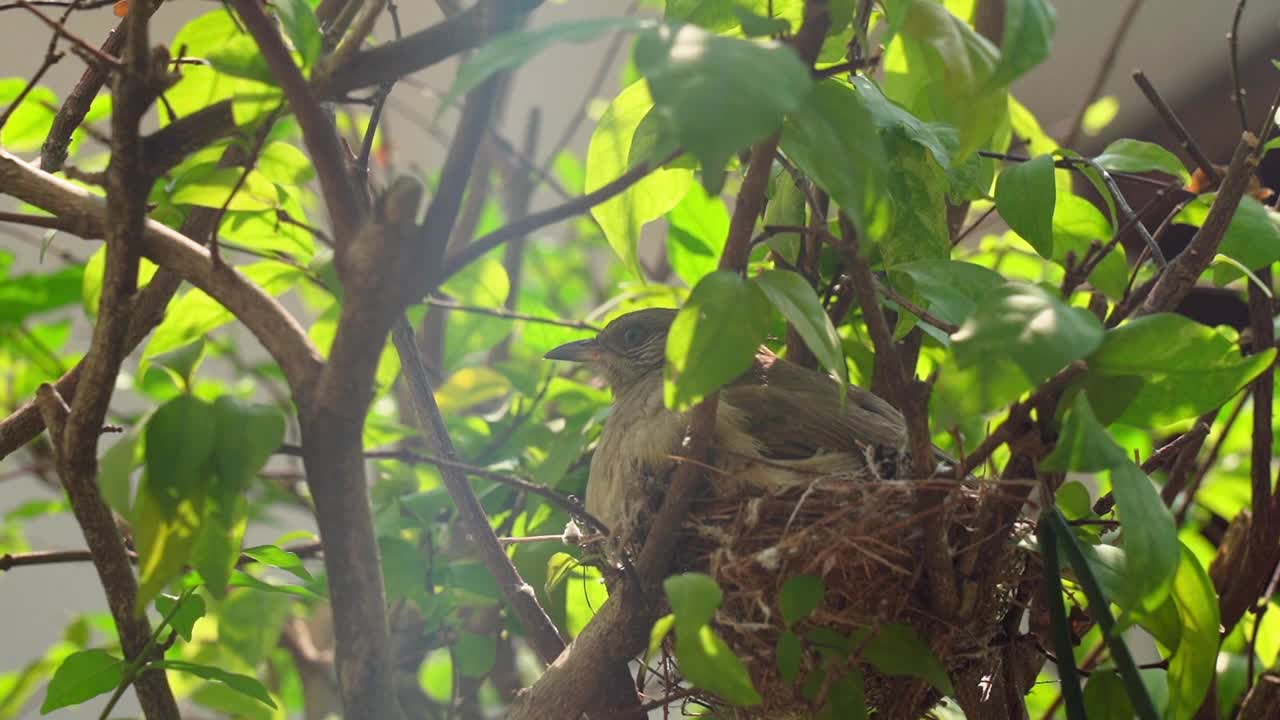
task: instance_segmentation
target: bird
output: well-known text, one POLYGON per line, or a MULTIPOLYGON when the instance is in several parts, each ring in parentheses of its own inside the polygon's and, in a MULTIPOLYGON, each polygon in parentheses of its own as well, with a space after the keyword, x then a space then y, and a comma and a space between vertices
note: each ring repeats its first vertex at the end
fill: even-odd
MULTIPOLYGON (((905 462, 908 434, 903 416, 893 405, 866 389, 847 384, 843 395, 838 379, 786 360, 760 345, 749 369, 720 389, 716 423, 711 444, 715 469, 711 479, 713 494, 724 497, 760 489, 767 490, 810 481, 816 476, 867 479, 880 476, 885 462, 905 462)), ((667 308, 648 308, 618 316, 594 337, 559 345, 545 354, 546 359, 582 363, 602 376, 612 391, 613 403, 591 461, 584 509, 608 528, 614 548, 644 539, 633 535, 643 526, 655 483, 661 483, 678 460, 689 417, 664 405, 663 380, 667 336, 678 311, 667 308)))

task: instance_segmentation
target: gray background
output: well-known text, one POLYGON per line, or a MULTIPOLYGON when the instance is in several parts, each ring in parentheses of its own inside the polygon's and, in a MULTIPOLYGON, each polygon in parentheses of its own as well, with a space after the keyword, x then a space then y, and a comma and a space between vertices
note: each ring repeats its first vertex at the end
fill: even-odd
MULTIPOLYGON (((1175 106, 1214 158, 1224 162, 1235 137, 1235 116, 1228 103, 1227 48, 1225 37, 1234 0, 1156 0, 1145 3, 1102 91, 1120 98, 1120 116, 1101 138, 1085 138, 1079 150, 1099 149, 1110 137, 1126 136, 1168 142, 1128 75, 1140 67, 1175 106)), ((103 610, 105 605, 91 565, 80 564, 24 568, 0 576, 0 672, 17 669, 58 639, 63 625, 78 613, 103 610)), ((1092 82, 1126 2, 1118 0, 1058 0, 1058 31, 1053 58, 1017 83, 1014 94, 1037 114, 1051 135, 1061 135, 1092 82)), ((550 48, 517 73, 502 130, 508 138, 519 138, 530 109, 537 108, 543 113, 540 147, 547 149, 584 105, 584 94, 605 58, 609 41, 550 48)), ((1250 100, 1255 125, 1280 78, 1265 59, 1280 56, 1280 4, 1267 0, 1250 4, 1242 31, 1241 48, 1243 72, 1257 89, 1250 100)), ((40 65, 49 32, 24 10, 0 11, 0 75, 26 77, 40 65)), ((442 148, 392 110, 391 115, 401 166, 437 167, 442 148)), ((621 14, 633 4, 625 0, 572 0, 548 3, 533 15, 534 27, 566 19, 621 14)), ((19 452, 0 466, 0 515, 30 499, 51 497, 48 487, 16 472, 25 460, 19 452)), ((68 515, 30 523, 26 529, 33 549, 80 548, 84 543, 68 515)), ((218 7, 213 2, 172 0, 154 17, 152 42, 166 41, 186 19, 218 7)), ((76 14, 71 28, 96 44, 117 21, 109 8, 76 14)), ((434 2, 401 2, 400 13, 407 33, 423 27, 442 17, 434 2)), ((45 82, 63 96, 81 72, 81 63, 70 54, 46 76, 45 82)), ((17 271, 34 269, 37 251, 7 235, 0 235, 0 246, 19 254, 17 271)), ((435 101, 402 84, 395 92, 396 105, 411 105, 432 115, 435 101)), ((269 542, 286 530, 304 525, 304 518, 291 518, 283 526, 252 529, 250 542, 269 542)), ((453 67, 445 65, 419 77, 435 90, 446 91, 453 67)), ((97 718, 102 700, 54 714, 63 718, 97 718)), ((616 91, 618 71, 629 47, 624 43, 601 93, 606 98, 616 91)), ((587 120, 574 135, 571 147, 583 151, 592 123, 587 120)), ((126 716, 137 711, 130 693, 115 715, 126 716)), ((64 242, 63 247, 83 257, 93 249, 64 242)), ((555 199, 539 196, 534 207, 545 207, 555 199)), ((27 716, 38 715, 33 705, 27 716)))

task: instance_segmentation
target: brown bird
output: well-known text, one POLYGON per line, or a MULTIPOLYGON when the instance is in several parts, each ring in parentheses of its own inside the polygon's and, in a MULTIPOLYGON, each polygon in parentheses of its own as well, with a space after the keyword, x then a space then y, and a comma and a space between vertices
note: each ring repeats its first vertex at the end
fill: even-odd
MULTIPOLYGON (((855 479, 877 477, 879 460, 906 456, 907 432, 901 412, 866 389, 850 385, 842 399, 838 382, 829 376, 785 360, 761 346, 750 369, 722 388, 712 448, 717 471, 710 480, 717 495, 731 495, 752 487, 773 488, 822 476, 845 476, 855 479)), ((609 527, 615 542, 629 542, 648 504, 650 481, 666 478, 680 452, 688 421, 684 414, 666 408, 663 399, 663 373, 667 335, 677 311, 669 309, 645 309, 616 318, 594 338, 564 344, 546 353, 545 358, 585 363, 603 375, 614 393, 614 403, 591 463, 586 495, 586 510, 609 527)))

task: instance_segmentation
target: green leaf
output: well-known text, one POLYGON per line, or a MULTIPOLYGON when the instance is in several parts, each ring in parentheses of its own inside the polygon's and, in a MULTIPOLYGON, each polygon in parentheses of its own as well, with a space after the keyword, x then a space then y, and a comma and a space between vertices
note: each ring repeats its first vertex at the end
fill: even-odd
MULTIPOLYGON (((1157 716, 1153 703, 1126 643, 1111 613, 1109 603, 1093 573, 1093 567, 1085 558, 1084 552, 1062 515, 1053 508, 1046 508, 1040 515, 1039 534, 1048 567, 1056 567, 1056 556, 1052 546, 1060 544, 1062 553, 1075 569, 1078 582, 1087 597, 1091 613, 1100 627, 1135 710, 1135 715, 1143 720, 1156 720, 1157 716)), ((1062 655, 1070 658, 1069 639, 1062 655)), ((1058 625, 1065 626, 1065 620, 1058 625)))
POLYGON ((1056 23, 1056 11, 1046 0, 1006 0, 1000 58, 989 82, 996 85, 1007 85, 1048 58, 1056 23))
POLYGON ((65 658, 54 672, 46 690, 46 695, 40 709, 41 714, 46 714, 60 708, 83 703, 99 695, 112 691, 124 681, 125 661, 101 649, 90 649, 73 653, 65 658))
MULTIPOLYGON (((591 213, 600 226, 608 242, 625 266, 640 277, 641 273, 636 253, 641 228, 644 224, 660 217, 678 204, 692 185, 692 170, 679 169, 657 169, 622 193, 592 208, 591 213)), ((627 87, 609 104, 593 132, 587 151, 584 192, 592 192, 613 181, 630 169, 630 151, 638 126, 654 106, 646 81, 641 80, 627 87)))
POLYGON ((307 570, 301 559, 295 553, 287 551, 273 545, 263 545, 242 550, 242 554, 247 556, 260 563, 286 571, 305 581, 313 580, 311 573, 307 570))
MULTIPOLYGON (((1257 270, 1280 259, 1280 216, 1251 196, 1247 195, 1243 197, 1229 225, 1218 252, 1235 260, 1250 270, 1257 270)), ((1200 227, 1207 217, 1210 208, 1216 198, 1216 193, 1206 193, 1186 205, 1174 218, 1174 222, 1200 227)), ((1243 272, 1229 265, 1219 265, 1214 268, 1213 282, 1220 285, 1242 277, 1243 272)))
POLYGON ((790 270, 767 270, 755 277, 753 281, 800 335, 814 355, 828 371, 847 382, 847 370, 841 340, 830 320, 819 298, 802 276, 790 270))
POLYGON ((795 681, 799 674, 803 661, 803 645, 801 639, 789 630, 780 634, 776 646, 776 658, 779 671, 784 681, 791 683, 795 681))
POLYGON ((633 17, 606 17, 562 22, 539 28, 515 31, 500 35, 488 42, 464 61, 457 71, 452 88, 441 104, 442 108, 452 105, 461 97, 497 73, 521 66, 551 45, 563 42, 580 44, 589 43, 613 32, 636 32, 653 28, 658 23, 651 18, 633 17))
POLYGON ((1163 313, 1139 318, 1108 331, 1101 346, 1088 360, 1090 371, 1085 383, 1097 415, 1102 423, 1122 422, 1139 427, 1155 427, 1202 414, 1222 404, 1270 365, 1275 354, 1273 349, 1243 357, 1234 343, 1217 331, 1179 315, 1163 313))
POLYGON ((925 300, 924 308, 940 319, 958 325, 962 324, 972 315, 978 304, 986 295, 1004 284, 1005 280, 1000 274, 976 264, 951 260, 918 260, 889 267, 889 279, 894 287, 905 293, 913 290, 925 300))
POLYGON ((145 459, 147 472, 144 484, 145 490, 158 504, 162 517, 171 518, 176 514, 178 504, 185 499, 203 495, 210 475, 216 435, 215 415, 207 403, 191 395, 179 395, 158 408, 145 425, 145 459))
POLYGON ((1025 163, 1009 165, 1000 174, 997 180, 995 195, 997 209, 1012 229, 1030 244, 1043 257, 1052 257, 1054 249, 1053 222, 1056 199, 1053 157, 1048 155, 1040 155, 1025 163))
MULTIPOLYGON (((768 200, 763 221, 764 226, 804 226, 806 222, 807 199, 804 192, 796 183, 793 177, 786 170, 778 169, 770 186, 772 193, 768 200)), ((788 262, 794 264, 798 261, 801 244, 801 235, 795 232, 784 232, 770 235, 766 240, 770 249, 788 262)))
POLYGON ((1091 500, 1089 491, 1081 482, 1073 480, 1062 484, 1055 495, 1055 504, 1068 520, 1074 520, 1092 515, 1091 500))
POLYGON ((851 82, 864 106, 870 113, 873 124, 882 132, 899 131, 913 142, 928 150, 938 165, 945 169, 950 168, 958 140, 955 129, 945 124, 924 122, 897 103, 889 99, 876 84, 864 76, 857 76, 851 82))
POLYGON ((867 229, 868 234, 885 265, 890 266, 910 261, 949 258, 951 250, 950 235, 946 217, 948 178, 945 171, 934 158, 932 151, 909 136, 903 129, 881 131, 882 144, 887 154, 894 158, 892 169, 877 179, 878 202, 867 229))
POLYGON ((182 574, 191 558, 201 527, 201 512, 204 500, 204 487, 194 488, 192 495, 179 501, 170 512, 162 509, 161 503, 147 488, 149 473, 145 477, 134 508, 134 536, 139 556, 139 584, 137 605, 144 606, 160 593, 168 583, 182 574))
POLYGON ((848 86, 835 80, 826 80, 816 85, 800 110, 787 116, 781 142, 782 149, 798 166, 835 200, 860 229, 864 229, 875 208, 874 203, 883 200, 870 196, 870 181, 888 171, 889 163, 870 114, 859 95, 848 86))
POLYGON ((789 31, 790 27, 789 21, 783 18, 765 16, 757 14, 746 8, 735 6, 733 11, 738 20, 744 35, 750 38, 777 35, 789 31))
POLYGON ((1103 332, 1097 319, 1084 310, 1067 306, 1055 294, 1038 286, 1010 283, 987 294, 978 305, 973 314, 952 338, 956 359, 963 366, 985 367, 987 372, 1003 372, 1011 363, 1029 387, 1044 381, 1066 365, 1089 354, 1102 342, 1103 332))
POLYGON ((1085 716, 1091 720, 1132 720, 1134 714, 1123 681, 1115 671, 1095 671, 1090 675, 1084 690, 1084 702, 1085 716))
POLYGON ((692 628, 710 623, 723 598, 723 594, 717 583, 709 576, 699 573, 684 573, 667 578, 662 585, 676 619, 677 627, 692 628))
POLYGON ((813 575, 799 575, 788 578, 784 583, 779 594, 778 603, 785 623, 790 626, 807 617, 822 604, 825 592, 825 587, 821 578, 813 575))
POLYGON ((933 2, 910 2, 902 12, 900 31, 890 42, 885 52, 885 93, 923 121, 944 123, 959 130, 959 144, 954 156, 964 158, 989 141, 1008 115, 1007 90, 996 74, 999 52, 963 19, 957 17, 941 4, 933 2))
POLYGON ((243 168, 219 167, 215 162, 196 165, 174 180, 169 198, 174 205, 194 205, 218 209, 225 205, 228 210, 247 211, 272 210, 279 202, 279 196, 275 185, 257 170, 250 170, 246 176, 243 168))
POLYGON ((1167 595, 1179 563, 1177 529, 1171 514, 1146 474, 1130 460, 1111 470, 1112 491, 1115 498, 1123 532, 1123 543, 1127 556, 1141 559, 1141 563, 1131 564, 1130 596, 1112 598, 1120 607, 1126 609, 1135 605, 1147 611, 1155 610, 1167 595))
POLYGON ((176 660, 162 660, 151 664, 150 667, 159 668, 189 673, 208 680, 222 684, 240 693, 257 700, 272 708, 277 707, 266 688, 255 677, 229 672, 217 667, 176 660))
POLYGON ((729 214, 724 202, 717 196, 709 195, 700 187, 694 187, 669 214, 669 231, 667 237, 668 260, 675 274, 690 287, 695 286, 701 278, 716 269, 727 238, 730 221, 729 214))
POLYGON ((576 637, 587 625, 604 604, 609 596, 600 570, 591 566, 576 565, 569 573, 569 578, 565 585, 566 629, 571 637, 576 637))
POLYGON ((211 66, 221 74, 251 80, 268 85, 275 85, 275 79, 255 41, 247 35, 234 35, 221 44, 209 50, 206 58, 211 66))
POLYGON ((677 26, 661 25, 641 33, 636 42, 635 61, 638 71, 647 78, 654 103, 654 110, 670 127, 677 145, 701 160, 704 186, 712 193, 718 192, 723 183, 726 164, 732 155, 778 129, 784 114, 798 110, 813 85, 810 72, 792 48, 784 44, 718 36, 692 25, 677 26))
POLYGON ((311 3, 306 0, 285 0, 273 4, 280 19, 285 33, 301 57, 303 69, 309 68, 318 57, 322 49, 324 38, 311 3))
POLYGON ((1130 139, 1118 139, 1107 146, 1103 152, 1094 158, 1095 162, 1106 170, 1114 172, 1139 172, 1158 171, 1186 181, 1190 180, 1190 175, 1180 160, 1172 153, 1163 147, 1153 143, 1130 139))
POLYGON ((167 371, 179 386, 185 388, 190 386, 191 379, 204 357, 205 343, 203 338, 199 338, 191 342, 145 359, 147 364, 160 367, 167 371))
POLYGON ((206 604, 202 596, 193 593, 178 597, 163 595, 158 595, 155 600, 156 609, 163 616, 169 618, 169 625, 186 641, 191 641, 194 625, 206 612, 206 604), (181 601, 175 612, 175 604, 181 601))
POLYGON ((81 299, 82 286, 84 282, 84 271, 83 267, 71 266, 45 274, 26 274, 4 279, 0 286, 0 323, 18 323, 30 316, 58 309, 75 303, 81 299))
POLYGON ((228 582, 228 587, 238 587, 256 589, 267 593, 287 595, 308 600, 324 601, 325 597, 306 587, 298 585, 279 585, 268 583, 239 570, 234 570, 228 582))
POLYGON ((1051 453, 1040 462, 1040 469, 1062 472, 1072 471, 1093 472, 1114 468, 1129 461, 1127 454, 1111 437, 1104 426, 1098 421, 1085 393, 1081 392, 1076 394, 1059 435, 1057 444, 1051 453))
POLYGON ((1219 604, 1213 583, 1191 550, 1181 544, 1180 559, 1173 583, 1172 594, 1182 625, 1182 639, 1168 664, 1169 705, 1166 718, 1192 718, 1203 701, 1214 678, 1219 648, 1219 604))
MULTIPOLYGON (((234 315, 216 300, 197 288, 191 288, 169 305, 163 322, 153 333, 143 353, 143 357, 150 357, 206 336, 218 328, 234 320, 234 315)), ((278 295, 296 284, 301 272, 285 264, 272 261, 264 261, 236 268, 268 294, 278 295)))
POLYGON ((492 635, 482 635, 461 630, 452 646, 454 662, 454 666, 460 676, 468 678, 483 678, 491 671, 497 657, 497 639, 492 635))
POLYGON ((868 717, 868 709, 866 703, 864 681, 863 675, 856 668, 843 675, 832 684, 829 696, 829 703, 834 717, 843 720, 862 720, 868 717))
POLYGON ((206 501, 206 510, 190 553, 190 564, 200 574, 211 594, 217 599, 222 600, 231 584, 231 578, 240 556, 240 550, 247 525, 248 503, 241 497, 225 498, 211 498, 206 501))
POLYGON ((1058 547, 1060 536, 1051 520, 1056 513, 1055 509, 1047 507, 1041 511, 1037 525, 1037 539, 1045 571, 1043 585, 1044 597, 1043 604, 1048 611, 1049 629, 1057 659, 1055 668, 1061 684, 1061 696, 1069 720, 1084 720, 1084 700, 1073 645, 1073 634, 1065 607, 1060 556, 1064 554, 1058 547))
POLYGON ((753 361, 755 351, 766 337, 769 314, 768 300, 758 288, 731 271, 718 271, 704 277, 692 291, 673 323, 667 341, 664 392, 665 404, 672 409, 686 409, 747 370, 753 361))
MULTIPOLYGON (((21 103, 8 118, 0 132, 0 145, 10 152, 29 152, 39 149, 48 133, 59 103, 57 95, 48 87, 36 86, 30 90, 21 103)), ((26 78, 0 78, 0 107, 7 108, 17 99, 27 85, 26 78)))
POLYGON ((106 500, 113 510, 125 518, 131 520, 131 496, 130 475, 144 461, 139 443, 142 438, 143 426, 138 425, 131 428, 113 445, 103 455, 99 463, 98 483, 106 500))
POLYGON ((745 666, 724 641, 707 625, 702 625, 690 633, 681 631, 677 622, 677 636, 676 655, 680 670, 689 682, 699 688, 715 694, 727 701, 739 705, 758 705, 763 700, 755 689, 745 666))
MULTIPOLYGON (((1069 192, 1058 192, 1053 213, 1053 244, 1052 261, 1065 268, 1072 263, 1078 263, 1089 251, 1093 242, 1106 243, 1113 235, 1113 226, 1092 202, 1069 192)), ((1109 297, 1117 300, 1122 297, 1128 284, 1129 267, 1122 248, 1117 245, 1105 255, 1088 277, 1090 283, 1109 297)))
POLYGON ((271 406, 246 404, 229 395, 223 395, 215 401, 212 409, 216 430, 216 443, 212 455, 214 471, 220 479, 218 490, 229 495, 238 495, 246 488, 250 480, 280 446, 285 433, 285 418, 279 410, 271 406))
POLYGON ((675 615, 669 613, 656 620, 650 632, 649 641, 645 655, 645 660, 647 661, 653 658, 661 648, 666 637, 670 634, 674 627, 675 623, 675 615))
MULTIPOLYGON (((913 627, 904 624, 890 623, 870 631, 871 635, 862 646, 862 654, 867 661, 881 672, 891 675, 916 677, 927 681, 942 693, 949 695, 954 693, 953 686, 945 668, 929 646, 919 636, 913 627)), ((859 645, 856 639, 853 646, 859 645)))

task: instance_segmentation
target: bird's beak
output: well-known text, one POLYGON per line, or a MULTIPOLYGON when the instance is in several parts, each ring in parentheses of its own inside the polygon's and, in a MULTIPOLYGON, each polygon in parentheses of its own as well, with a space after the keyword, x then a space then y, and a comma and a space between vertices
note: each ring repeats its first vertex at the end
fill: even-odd
POLYGON ((592 338, 566 343, 552 349, 543 356, 547 359, 580 362, 589 362, 599 359, 602 350, 596 339, 592 338))

